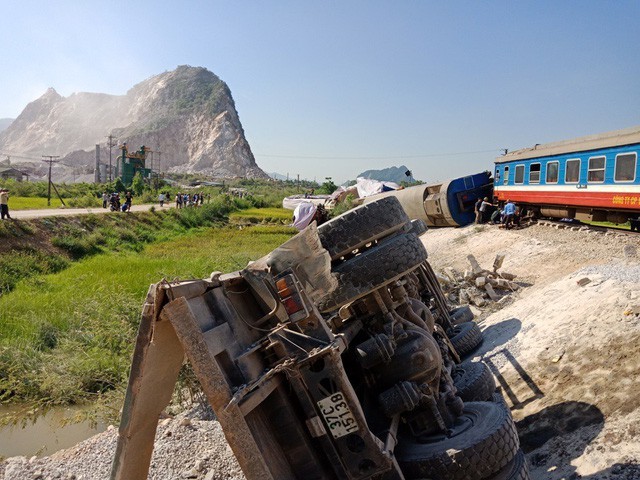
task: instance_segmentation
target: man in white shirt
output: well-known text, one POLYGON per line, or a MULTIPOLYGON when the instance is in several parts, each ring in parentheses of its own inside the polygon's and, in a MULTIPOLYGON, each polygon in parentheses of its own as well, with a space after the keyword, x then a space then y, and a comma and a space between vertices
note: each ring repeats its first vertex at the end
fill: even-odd
POLYGON ((11 220, 11 216, 9 215, 8 202, 9 197, 7 189, 0 189, 0 217, 3 221, 6 218, 11 220))

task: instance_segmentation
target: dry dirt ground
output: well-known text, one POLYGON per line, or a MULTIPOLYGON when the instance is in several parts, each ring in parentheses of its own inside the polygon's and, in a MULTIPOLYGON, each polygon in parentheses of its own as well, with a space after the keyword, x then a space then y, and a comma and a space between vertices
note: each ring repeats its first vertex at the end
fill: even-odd
POLYGON ((469 266, 466 256, 472 253, 483 267, 490 269, 497 252, 507 254, 501 271, 518 275, 517 282, 525 286, 502 301, 486 308, 477 318, 486 339, 474 356, 489 363, 511 407, 527 457, 533 479, 613 478, 640 479, 640 261, 640 238, 561 230, 549 227, 535 226, 517 231, 507 231, 488 225, 451 229, 430 230, 423 237, 433 267, 437 270, 450 266, 462 272, 469 266), (577 282, 586 277, 591 281, 582 287, 577 282))
MULTIPOLYGON (((483 267, 490 268, 497 253, 507 254, 501 271, 519 275, 516 280, 522 287, 499 302, 478 309, 476 318, 486 338, 474 355, 490 365, 518 423, 522 446, 527 454, 532 479, 640 479, 640 257, 640 237, 626 237, 560 230, 539 226, 516 231, 506 231, 493 226, 470 226, 465 228, 430 230, 422 236, 434 269, 452 267, 461 273, 468 267, 466 256, 472 253, 483 267), (582 278, 588 278, 590 283, 578 284, 582 278)), ((158 432, 150 478, 159 479, 195 478, 202 479, 244 479, 215 421, 184 422, 178 418, 161 422, 158 432)), ((0 464, 0 479, 107 479, 115 445, 116 429, 112 428, 76 446, 43 459, 15 457, 0 464)))

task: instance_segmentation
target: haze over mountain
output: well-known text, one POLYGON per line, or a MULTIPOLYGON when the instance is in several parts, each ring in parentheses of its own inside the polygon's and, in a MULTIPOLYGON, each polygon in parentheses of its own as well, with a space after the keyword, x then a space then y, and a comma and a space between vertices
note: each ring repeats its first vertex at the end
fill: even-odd
MULTIPOLYGON (((39 98, 28 104, 19 116, 0 132, 0 153, 11 156, 11 163, 35 175, 42 175, 47 167, 41 160, 41 155, 60 155, 60 162, 56 166, 57 181, 83 180, 92 182, 95 165, 95 145, 100 144, 100 162, 109 164, 108 135, 113 135, 118 146, 125 141, 132 152, 144 145, 154 152, 154 170, 163 172, 200 173, 220 178, 242 177, 255 178, 267 178, 266 174, 258 167, 245 136, 229 87, 213 73, 202 67, 180 66, 173 71, 161 73, 135 85, 124 96, 82 92, 63 97, 52 88, 39 98)), ((120 152, 116 145, 112 152, 112 165, 120 152)))
POLYGON ((8 128, 10 124, 14 121, 14 119, 8 118, 4 118, 0 119, 0 132, 1 132, 7 128, 8 128))

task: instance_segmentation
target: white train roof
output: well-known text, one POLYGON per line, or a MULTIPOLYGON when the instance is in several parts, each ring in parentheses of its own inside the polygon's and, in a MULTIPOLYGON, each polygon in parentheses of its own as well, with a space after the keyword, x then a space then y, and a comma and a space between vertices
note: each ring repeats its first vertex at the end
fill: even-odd
POLYGON ((598 149, 640 143, 640 126, 636 126, 630 128, 581 137, 562 141, 544 144, 538 144, 533 147, 516 150, 496 158, 496 163, 501 163, 556 155, 568 153, 579 152, 598 149))

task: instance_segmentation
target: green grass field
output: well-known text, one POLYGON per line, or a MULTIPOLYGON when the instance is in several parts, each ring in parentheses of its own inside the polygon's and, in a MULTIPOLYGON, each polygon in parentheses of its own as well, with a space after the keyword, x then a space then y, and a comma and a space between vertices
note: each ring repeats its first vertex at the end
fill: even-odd
POLYGON ((171 240, 149 245, 138 252, 126 251, 100 254, 75 262, 59 273, 34 276, 20 281, 12 291, 0 297, 0 401, 33 401, 43 404, 62 404, 82 401, 123 385, 126 380, 141 308, 149 285, 164 279, 204 278, 216 270, 227 272, 243 268, 249 260, 258 258, 290 238, 296 231, 286 227, 258 227, 243 229, 229 227, 200 229, 171 240))
POLYGON ((47 206, 47 198, 35 197, 10 197, 9 202, 9 210, 22 210, 39 209, 56 208, 61 205, 59 199, 52 199, 51 206, 47 206))
POLYGON ((582 223, 584 223, 590 225, 603 227, 608 228, 616 228, 621 229, 630 230, 630 224, 629 222, 622 224, 617 224, 610 222, 596 222, 594 221, 590 222, 586 221, 582 223))
POLYGON ((285 224, 292 223, 293 211, 282 208, 275 208, 250 208, 234 212, 229 215, 230 222, 241 223, 280 223, 285 224))

